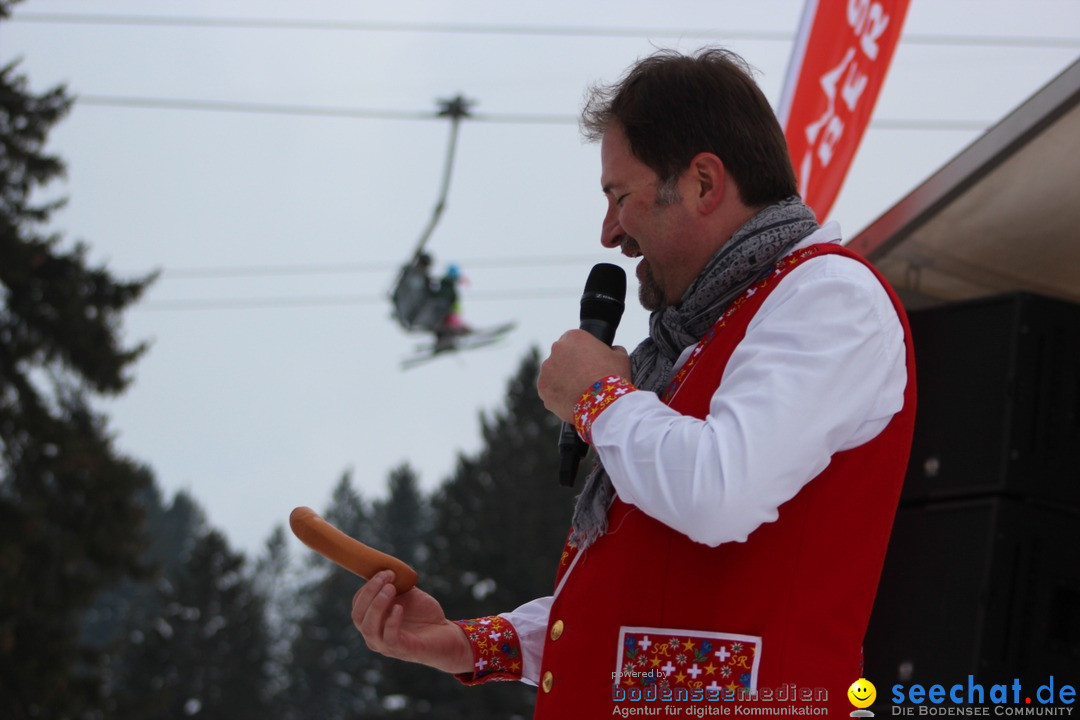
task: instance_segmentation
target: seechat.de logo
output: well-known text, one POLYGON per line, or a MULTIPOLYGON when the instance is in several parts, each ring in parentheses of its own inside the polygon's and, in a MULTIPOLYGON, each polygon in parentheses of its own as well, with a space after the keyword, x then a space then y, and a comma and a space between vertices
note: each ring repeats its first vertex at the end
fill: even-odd
POLYGON ((1024 688, 1019 678, 1013 678, 1011 682, 986 686, 976 680, 973 675, 968 675, 966 683, 919 685, 896 684, 892 686, 892 715, 910 716, 915 715, 951 716, 955 715, 974 716, 1071 715, 1076 696, 1075 686, 1057 680, 1052 676, 1032 692, 1024 688))

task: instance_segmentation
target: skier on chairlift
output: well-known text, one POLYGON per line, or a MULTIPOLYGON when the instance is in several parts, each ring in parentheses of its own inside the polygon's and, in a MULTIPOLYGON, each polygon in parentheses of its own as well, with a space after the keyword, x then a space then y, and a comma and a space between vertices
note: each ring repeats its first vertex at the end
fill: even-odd
POLYGON ((403 367, 411 367, 448 351, 473 349, 496 342, 515 327, 515 323, 509 322, 490 327, 474 328, 467 325, 461 319, 457 286, 464 281, 456 265, 450 265, 444 275, 437 281, 431 276, 432 258, 424 249, 445 208, 460 121, 470 116, 469 107, 472 103, 463 96, 459 95, 448 100, 441 100, 438 116, 451 119, 451 135, 439 194, 430 219, 419 239, 411 259, 401 270, 391 295, 394 317, 405 330, 412 332, 430 332, 434 337, 433 341, 420 347, 414 356, 403 361, 403 367))
POLYGON ((460 313, 460 301, 457 287, 464 279, 456 265, 450 265, 440 280, 436 281, 431 276, 432 259, 428 253, 420 252, 411 264, 404 267, 398 283, 393 294, 394 314, 399 323, 407 330, 431 332, 435 337, 435 350, 445 350, 453 347, 454 339, 468 333, 469 329, 462 319, 460 313))

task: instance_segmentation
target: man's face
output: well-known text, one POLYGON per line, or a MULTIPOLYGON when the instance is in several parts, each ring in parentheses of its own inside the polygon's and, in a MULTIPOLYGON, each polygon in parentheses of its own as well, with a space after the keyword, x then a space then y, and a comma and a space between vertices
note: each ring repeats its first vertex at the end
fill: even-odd
POLYGON ((625 256, 641 258, 636 273, 640 285, 639 297, 644 309, 654 310, 677 303, 700 269, 687 256, 688 211, 677 184, 674 188, 663 188, 660 177, 633 154, 621 127, 614 123, 604 135, 601 144, 601 185, 609 203, 602 227, 601 243, 607 248, 620 248, 625 256))

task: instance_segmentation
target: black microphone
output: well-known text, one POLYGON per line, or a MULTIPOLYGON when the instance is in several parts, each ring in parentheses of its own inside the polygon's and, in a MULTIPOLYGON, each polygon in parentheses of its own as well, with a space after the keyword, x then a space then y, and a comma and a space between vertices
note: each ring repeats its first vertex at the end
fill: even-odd
MULTIPOLYGON (((601 262, 593 267, 587 279, 580 304, 580 328, 611 347, 616 331, 625 307, 626 281, 625 271, 621 267, 601 262)), ((561 485, 570 487, 574 485, 580 461, 587 453, 588 445, 580 438, 572 424, 563 422, 559 441, 560 461, 559 479, 561 485)))

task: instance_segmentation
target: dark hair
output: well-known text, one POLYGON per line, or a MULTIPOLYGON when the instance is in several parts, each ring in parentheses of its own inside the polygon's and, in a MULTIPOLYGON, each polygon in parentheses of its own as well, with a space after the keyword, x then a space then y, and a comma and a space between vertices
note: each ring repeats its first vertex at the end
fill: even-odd
POLYGON ((614 122, 620 124, 635 156, 657 173, 662 181, 669 182, 681 175, 696 154, 709 151, 719 157, 739 188, 743 202, 751 207, 774 203, 797 193, 796 182, 784 134, 765 96, 754 81, 750 67, 737 54, 721 49, 705 49, 692 56, 665 50, 638 61, 616 85, 591 87, 581 117, 581 129, 586 138, 597 142, 614 122))

